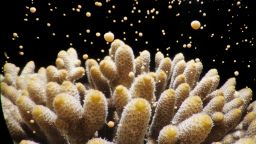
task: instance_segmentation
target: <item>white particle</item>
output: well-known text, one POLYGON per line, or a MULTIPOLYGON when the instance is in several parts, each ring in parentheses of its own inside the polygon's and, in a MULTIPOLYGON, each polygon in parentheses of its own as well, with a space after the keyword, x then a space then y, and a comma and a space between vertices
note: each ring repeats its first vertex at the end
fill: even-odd
POLYGON ((141 32, 139 32, 139 37, 142 37, 143 35, 143 33, 141 32))
POLYGON ((192 44, 191 46, 191 43, 190 43, 186 45, 187 48, 191 48, 192 44))
POLYGON ((23 49, 23 45, 19 45, 19 49, 23 49))
POLYGON ((96 36, 99 37, 101 36, 100 32, 96 32, 96 36))
POLYGON ((90 12, 86 12, 86 17, 91 17, 91 13, 90 12))
POLYGON ((30 7, 30 11, 31 13, 35 13, 36 12, 36 8, 34 7, 30 7))
POLYGON ((14 36, 15 38, 19 36, 18 35, 15 31, 13 34, 13 38, 14 36))
POLYGON ((234 73, 235 76, 238 76, 239 74, 238 70, 237 72, 236 70, 234 73))
POLYGON ((49 23, 47 23, 47 27, 50 27, 52 25, 49 23))
POLYGON ((102 3, 101 2, 97 2, 96 0, 95 5, 96 6, 101 7, 102 5, 102 3))

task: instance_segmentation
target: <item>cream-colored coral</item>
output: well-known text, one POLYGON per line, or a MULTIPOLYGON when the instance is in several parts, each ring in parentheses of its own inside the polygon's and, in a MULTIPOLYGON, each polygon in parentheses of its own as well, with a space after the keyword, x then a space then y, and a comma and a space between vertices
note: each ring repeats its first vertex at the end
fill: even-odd
POLYGON ((98 62, 94 59, 87 59, 83 68, 75 49, 71 48, 59 52, 54 65, 39 68, 37 72, 36 64, 31 60, 22 69, 11 63, 4 64, 4 72, 1 76, 1 99, 4 116, 7 126, 14 141, 21 144, 51 143, 58 144, 110 144, 114 143, 119 144, 194 144, 210 144, 225 143, 246 144, 255 143, 256 129, 256 101, 252 102, 253 93, 249 87, 236 90, 236 81, 234 77, 228 79, 224 84, 220 85, 220 78, 218 70, 213 67, 203 75, 203 63, 198 59, 187 61, 182 53, 176 54, 173 59, 166 57, 160 51, 153 55, 147 50, 142 51, 136 58, 132 48, 117 38, 111 44, 108 55, 98 62), (150 69, 151 56, 154 56, 155 67, 150 69))

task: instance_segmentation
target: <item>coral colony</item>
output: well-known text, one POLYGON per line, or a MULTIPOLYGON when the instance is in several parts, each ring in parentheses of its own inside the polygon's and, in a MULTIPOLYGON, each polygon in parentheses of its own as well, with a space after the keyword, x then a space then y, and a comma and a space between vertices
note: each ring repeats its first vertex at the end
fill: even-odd
POLYGON ((14 141, 21 144, 35 144, 39 143, 58 144, 146 144, 225 144, 229 143, 242 144, 256 144, 256 102, 251 102, 253 94, 251 89, 247 87, 239 90, 235 90, 236 78, 230 78, 223 84, 219 86, 220 78, 216 69, 211 69, 207 72, 203 72, 203 65, 199 59, 185 60, 183 53, 176 54, 173 59, 165 57, 160 51, 153 55, 147 50, 142 51, 139 56, 135 57, 132 48, 119 39, 114 39, 112 33, 104 34, 105 41, 112 41, 109 51, 109 55, 104 57, 99 63, 85 55, 86 61, 84 66, 78 58, 76 50, 72 47, 66 51, 62 50, 58 53, 55 65, 51 65, 46 68, 42 67, 37 70, 33 61, 28 62, 22 70, 18 67, 11 63, 5 63, 4 68, 4 73, 1 77, 1 97, 4 116, 11 135, 14 141), (150 61, 154 58, 154 62, 150 61), (154 65, 153 69, 150 65, 154 65))

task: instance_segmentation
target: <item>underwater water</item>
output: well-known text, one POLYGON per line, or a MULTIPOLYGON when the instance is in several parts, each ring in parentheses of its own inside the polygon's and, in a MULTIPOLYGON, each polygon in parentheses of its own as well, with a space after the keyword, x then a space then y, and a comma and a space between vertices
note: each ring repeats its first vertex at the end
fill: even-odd
MULTIPOLYGON (((256 23, 254 20, 256 17, 256 4, 254 0, 236 0, 232 1, 218 0, 147 0, 143 1, 135 0, 103 0, 95 1, 75 0, 77 1, 67 0, 56 1, 50 0, 30 0, 26 1, 22 0, 17 1, 9 0, 6 4, 6 8, 11 7, 11 11, 8 11, 8 15, 3 15, 5 28, 1 33, 2 34, 0 46, 1 52, 0 60, 2 69, 1 74, 4 74, 4 68, 5 63, 13 63, 22 70, 26 63, 33 60, 36 66, 35 71, 42 67, 46 68, 50 65, 54 65, 59 51, 74 48, 81 63, 81 67, 86 68, 86 60, 92 58, 100 63, 109 53, 111 46, 111 42, 107 42, 107 37, 114 36, 114 39, 120 39, 132 49, 135 57, 139 56, 141 51, 146 50, 150 51, 150 71, 157 71, 154 58, 156 53, 160 51, 165 57, 169 57, 173 60, 176 54, 182 53, 186 62, 192 59, 199 58, 203 65, 203 69, 200 79, 210 69, 215 68, 218 70, 219 80, 219 86, 223 85, 228 78, 235 77, 236 81, 236 91, 246 87, 251 88, 253 94, 252 101, 255 100, 256 82, 256 53, 254 52, 256 47, 256 23)), ((110 96, 114 92, 115 88, 118 84, 122 84, 129 88, 131 87, 131 82, 126 85, 126 80, 127 76, 123 76, 124 80, 115 84, 110 84, 110 96)), ((75 80, 82 83, 88 88, 93 88, 103 91, 99 87, 88 84, 88 78, 85 76, 79 80, 75 78, 69 81, 75 80)), ((11 139, 2 113, 1 114, 1 130, 5 129, 5 137, 11 139)), ((98 134, 103 136, 112 142, 112 136, 106 134, 98 134)), ((104 130, 105 133, 113 133, 113 130, 104 130)), ((34 100, 37 104, 45 105, 45 102, 39 103, 34 100)), ((61 85, 64 80, 57 82, 61 85)), ((126 54, 122 56, 128 59, 126 54)), ((1 95, 3 90, 1 84, 1 95)), ((110 113, 116 110, 109 110, 110 113)), ((171 82, 170 78, 166 82, 171 82)), ((105 91, 104 95, 109 95, 105 91)), ((151 111, 155 111, 154 106, 151 111)), ((51 111, 56 111, 52 107, 51 111)), ((149 102, 155 102, 150 99, 149 102)), ((115 61, 116 66, 118 61, 115 61)))

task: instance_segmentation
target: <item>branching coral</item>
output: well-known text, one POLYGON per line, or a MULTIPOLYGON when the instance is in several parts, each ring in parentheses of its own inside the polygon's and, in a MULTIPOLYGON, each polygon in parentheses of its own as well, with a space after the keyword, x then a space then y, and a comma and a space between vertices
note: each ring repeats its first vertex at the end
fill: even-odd
POLYGON ((203 70, 203 63, 198 59, 186 61, 184 55, 180 53, 173 58, 165 57, 160 51, 155 54, 155 68, 150 68, 151 54, 146 50, 141 52, 139 56, 135 58, 132 48, 116 38, 111 44, 109 55, 99 62, 93 59, 86 59, 85 67, 81 66, 81 62, 78 58, 76 50, 72 48, 60 51, 56 60, 56 66, 52 65, 45 68, 40 68, 37 72, 33 61, 28 62, 20 73, 20 68, 10 63, 4 64, 4 73, 1 77, 1 99, 4 116, 11 135, 14 141, 21 144, 45 143, 54 144, 79 144, 83 143, 92 144, 144 144, 198 144, 225 143, 245 144, 256 143, 256 102, 251 102, 253 94, 250 88, 235 90, 236 78, 230 78, 221 86, 219 86, 220 78, 216 69, 211 69, 202 76, 203 70))

